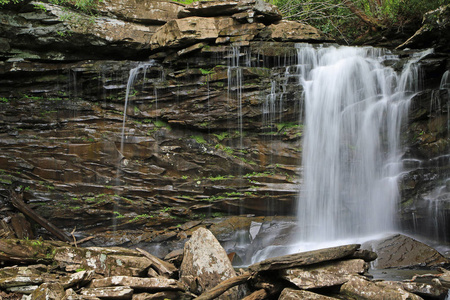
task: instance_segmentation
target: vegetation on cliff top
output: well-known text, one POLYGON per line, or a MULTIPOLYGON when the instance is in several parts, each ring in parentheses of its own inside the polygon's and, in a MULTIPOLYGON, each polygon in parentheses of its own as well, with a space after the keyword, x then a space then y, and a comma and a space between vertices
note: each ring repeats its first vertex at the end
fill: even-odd
MULTIPOLYGON (((447 3, 449 0, 430 0, 426 1, 420 0, 264 0, 277 6, 285 19, 299 20, 320 29, 325 33, 339 40, 350 42, 365 34, 380 31, 388 31, 400 33, 404 31, 408 31, 413 32, 420 27, 422 16, 427 12, 447 3)), ((92 14, 96 10, 98 3, 103 0, 43 0, 46 2, 71 7, 84 12, 92 14)), ((26 0, 0 0, 0 7, 10 3, 29 2, 26 0)), ((174 0, 178 3, 189 4, 196 1, 194 0, 174 0)))
MULTIPOLYGON (((45 1, 45 0, 42 2, 47 2, 58 5, 66 6, 70 6, 87 13, 91 13, 92 11, 96 9, 96 8, 98 4, 104 0, 49 0, 45 1)), ((30 1, 22 0, 0 0, 0 7, 10 3, 17 4, 23 2, 28 2, 30 1)))
POLYGON ((401 32, 407 27, 416 30, 420 27, 422 18, 425 13, 447 3, 449 0, 429 0, 427 1, 419 0, 337 0, 267 0, 271 3, 277 6, 283 14, 284 18, 302 21, 320 29, 324 32, 336 38, 347 40, 351 40, 365 33, 386 30, 401 32))

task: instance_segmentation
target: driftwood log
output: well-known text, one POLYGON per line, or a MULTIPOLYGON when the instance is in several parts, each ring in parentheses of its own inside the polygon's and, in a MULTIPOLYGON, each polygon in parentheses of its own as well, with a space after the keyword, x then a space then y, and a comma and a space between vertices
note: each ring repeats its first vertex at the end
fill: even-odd
POLYGON ((11 197, 11 201, 14 207, 16 208, 25 215, 43 227, 57 238, 62 241, 72 243, 72 239, 54 225, 48 221, 43 218, 32 210, 28 205, 24 203, 23 198, 23 193, 18 193, 12 190, 10 191, 11 197))
POLYGON ((248 281, 254 273, 246 272, 241 275, 234 277, 231 278, 222 282, 218 285, 211 289, 205 292, 195 299, 198 300, 210 300, 214 299, 224 293, 231 288, 244 283, 248 281))
POLYGON ((242 299, 243 300, 262 300, 268 298, 269 294, 265 289, 260 289, 254 292, 242 299))

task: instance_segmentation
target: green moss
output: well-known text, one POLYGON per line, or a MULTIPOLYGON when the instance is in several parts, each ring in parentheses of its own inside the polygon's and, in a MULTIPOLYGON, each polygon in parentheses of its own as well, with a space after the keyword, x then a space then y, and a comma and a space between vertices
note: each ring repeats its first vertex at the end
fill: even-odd
POLYGON ((222 141, 226 138, 229 137, 229 133, 227 132, 223 132, 219 134, 212 134, 220 140, 218 141, 222 141))
POLYGON ((212 69, 208 70, 201 68, 199 69, 202 75, 206 75, 213 74, 214 72, 214 70, 212 69))
POLYGON ((210 215, 214 218, 218 218, 226 216, 227 214, 220 212, 215 212, 210 215))
POLYGON ((120 219, 126 217, 120 213, 121 212, 115 211, 113 213, 115 216, 115 218, 120 219))
POLYGON ((212 181, 218 181, 230 179, 234 177, 233 175, 226 175, 228 176, 221 175, 217 175, 219 176, 211 177, 206 178, 212 181))
POLYGON ((161 120, 155 120, 154 122, 153 120, 153 125, 154 123, 155 127, 160 128, 165 128, 169 130, 171 130, 171 128, 169 124, 161 120))
POLYGON ((197 135, 194 135, 190 137, 195 140, 198 144, 207 144, 206 140, 201 136, 197 135))

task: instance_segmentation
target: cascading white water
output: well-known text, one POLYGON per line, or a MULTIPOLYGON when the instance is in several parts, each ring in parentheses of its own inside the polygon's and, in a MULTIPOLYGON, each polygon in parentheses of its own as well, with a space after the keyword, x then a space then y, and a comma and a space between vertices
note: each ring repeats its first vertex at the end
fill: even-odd
POLYGON ((398 187, 398 180, 401 170, 400 128, 408 110, 410 97, 418 90, 418 77, 417 58, 407 64, 401 74, 397 74, 393 69, 382 64, 382 60, 389 55, 381 49, 369 48, 335 47, 317 48, 307 45, 299 45, 299 57, 298 74, 305 93, 305 134, 303 152, 304 181, 299 198, 298 215, 300 232, 298 239, 306 245, 349 238, 355 238, 392 230, 395 228, 394 216, 397 209, 398 187))

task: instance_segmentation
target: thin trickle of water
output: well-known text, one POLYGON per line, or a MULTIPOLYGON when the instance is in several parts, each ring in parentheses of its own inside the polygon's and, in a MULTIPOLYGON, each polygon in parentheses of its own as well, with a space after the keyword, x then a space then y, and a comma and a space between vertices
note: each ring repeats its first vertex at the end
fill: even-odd
POLYGON ((304 183, 299 197, 298 216, 301 231, 299 235, 300 241, 315 243, 370 235, 395 229, 394 215, 397 209, 398 189, 398 177, 401 172, 401 157, 403 152, 400 146, 400 128, 407 114, 410 99, 418 90, 419 74, 417 61, 421 58, 417 56, 407 64, 401 74, 397 74, 392 68, 383 66, 380 58, 388 54, 383 49, 339 47, 315 48, 308 45, 299 45, 299 56, 298 76, 305 92, 305 125, 306 129, 303 150, 304 183))
POLYGON ((448 69, 443 75, 441 79, 440 85, 440 89, 447 89, 448 93, 447 104, 447 115, 448 113, 447 120, 447 130, 450 131, 450 72, 448 69))
POLYGON ((150 67, 154 64, 153 61, 152 61, 145 63, 141 64, 134 68, 130 70, 127 84, 125 100, 122 126, 121 137, 120 151, 123 155, 124 145, 125 134, 126 122, 127 108, 129 100, 130 95, 136 79, 137 75, 141 72, 143 72, 145 78, 147 70, 150 67))
POLYGON ((238 122, 237 126, 240 139, 239 147, 242 148, 242 129, 243 125, 242 102, 242 91, 243 79, 242 68, 240 65, 240 57, 241 55, 239 47, 233 46, 230 51, 229 56, 229 60, 227 72, 228 82, 228 97, 229 101, 237 101, 237 116, 238 122))
POLYGON ((263 103, 262 111, 263 119, 263 128, 272 128, 274 124, 275 118, 277 94, 276 89, 276 81, 272 79, 271 84, 271 90, 269 95, 267 95, 263 103))

